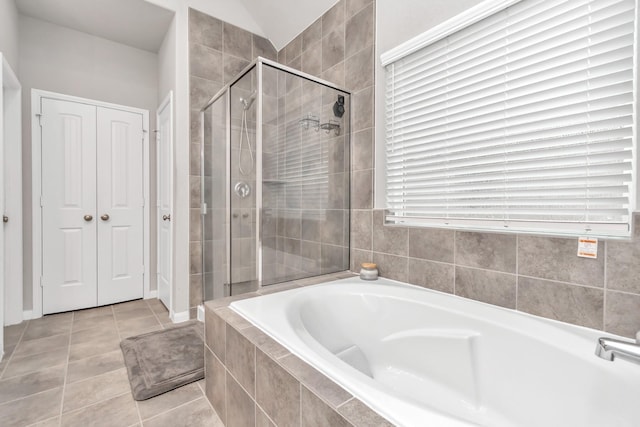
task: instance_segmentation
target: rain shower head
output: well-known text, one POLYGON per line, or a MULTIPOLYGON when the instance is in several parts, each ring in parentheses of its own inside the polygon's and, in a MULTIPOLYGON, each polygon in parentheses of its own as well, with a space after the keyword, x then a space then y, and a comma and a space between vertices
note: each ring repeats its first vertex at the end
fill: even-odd
POLYGON ((249 109, 252 105, 256 98, 257 92, 254 90, 250 96, 246 99, 241 97, 240 100, 242 104, 245 111, 249 109))

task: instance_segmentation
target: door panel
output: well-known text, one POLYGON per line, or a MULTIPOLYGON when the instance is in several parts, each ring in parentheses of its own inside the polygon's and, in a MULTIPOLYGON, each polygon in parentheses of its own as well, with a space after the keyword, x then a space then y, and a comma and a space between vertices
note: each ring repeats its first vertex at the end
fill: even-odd
POLYGON ((172 160, 173 140, 172 117, 172 99, 170 94, 168 102, 164 102, 157 115, 158 130, 157 139, 157 160, 158 212, 158 297, 167 308, 171 307, 172 253, 172 229, 170 217, 172 212, 173 189, 172 160))
POLYGON ((96 208, 95 188, 96 184, 96 107, 84 104, 43 98, 42 103, 42 223, 43 235, 42 239, 43 261, 42 281, 43 291, 43 314, 95 306, 97 299, 96 228, 96 208))
POLYGON ((143 238, 143 171, 141 166, 143 162, 143 118, 141 114, 99 107, 97 114, 97 189, 98 207, 97 211, 98 231, 98 305, 104 305, 143 297, 143 238))

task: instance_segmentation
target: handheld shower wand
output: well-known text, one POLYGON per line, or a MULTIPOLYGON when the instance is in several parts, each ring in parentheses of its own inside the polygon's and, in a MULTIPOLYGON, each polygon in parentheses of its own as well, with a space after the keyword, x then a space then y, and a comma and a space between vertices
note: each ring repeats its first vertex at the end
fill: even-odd
POLYGON ((241 123, 240 144, 238 158, 238 166, 240 174, 244 175, 248 175, 253 170, 254 164, 254 156, 252 150, 248 129, 247 118, 247 111, 252 105, 256 98, 257 92, 254 90, 248 99, 242 98, 242 96, 239 100, 243 107, 242 118, 241 123), (250 168, 246 171, 242 168, 242 161, 243 143, 246 135, 247 144, 249 151, 250 160, 251 160, 250 168))

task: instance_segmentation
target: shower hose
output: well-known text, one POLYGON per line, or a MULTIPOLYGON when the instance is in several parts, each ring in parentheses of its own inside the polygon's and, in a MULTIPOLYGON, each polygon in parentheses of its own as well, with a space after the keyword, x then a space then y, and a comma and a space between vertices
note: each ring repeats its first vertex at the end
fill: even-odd
POLYGON ((241 175, 247 175, 252 172, 254 163, 254 158, 251 145, 250 140, 248 129, 247 118, 247 112, 250 105, 243 102, 243 108, 241 124, 240 143, 238 158, 238 163, 239 171, 241 175), (245 136, 246 136, 247 144, 249 152, 250 160, 251 160, 250 167, 246 172, 242 166, 242 155, 245 136))

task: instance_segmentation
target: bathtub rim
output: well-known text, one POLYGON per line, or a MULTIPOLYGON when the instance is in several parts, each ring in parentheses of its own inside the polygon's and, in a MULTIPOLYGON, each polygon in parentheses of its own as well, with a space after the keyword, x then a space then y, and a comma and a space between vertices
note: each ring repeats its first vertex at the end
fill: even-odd
MULTIPOLYGON (((581 340, 589 340, 595 346, 597 336, 604 335, 623 339, 627 338, 595 329, 543 317, 513 309, 499 306, 420 286, 381 277, 378 281, 365 281, 354 275, 346 278, 335 278, 309 285, 291 287, 278 293, 278 296, 272 295, 253 295, 247 298, 239 299, 252 299, 256 296, 268 296, 272 298, 286 297, 292 294, 296 295, 311 287, 316 288, 346 284, 361 285, 368 285, 384 287, 396 287, 405 288, 417 292, 423 292, 453 301, 457 301, 459 304, 479 306, 483 310, 494 311, 537 323, 544 329, 551 328, 559 331, 559 333, 572 335, 581 340)), ((371 402, 368 397, 354 391, 353 387, 336 376, 334 372, 328 372, 322 363, 318 363, 315 359, 284 340, 276 333, 253 319, 239 308, 235 300, 228 303, 229 309, 263 332, 291 353, 313 367, 332 381, 364 403, 375 412, 396 424, 400 423, 393 414, 376 404, 371 402)), ((474 424, 466 420, 453 417, 450 426, 469 426, 474 424)), ((585 347, 586 352, 581 353, 584 358, 594 357, 588 361, 598 363, 593 353, 585 347)), ((498 324, 516 332, 520 331, 511 325, 498 324)), ((445 412, 438 412, 439 415, 451 416, 445 412)), ((318 356, 321 360, 323 356, 318 356)))

